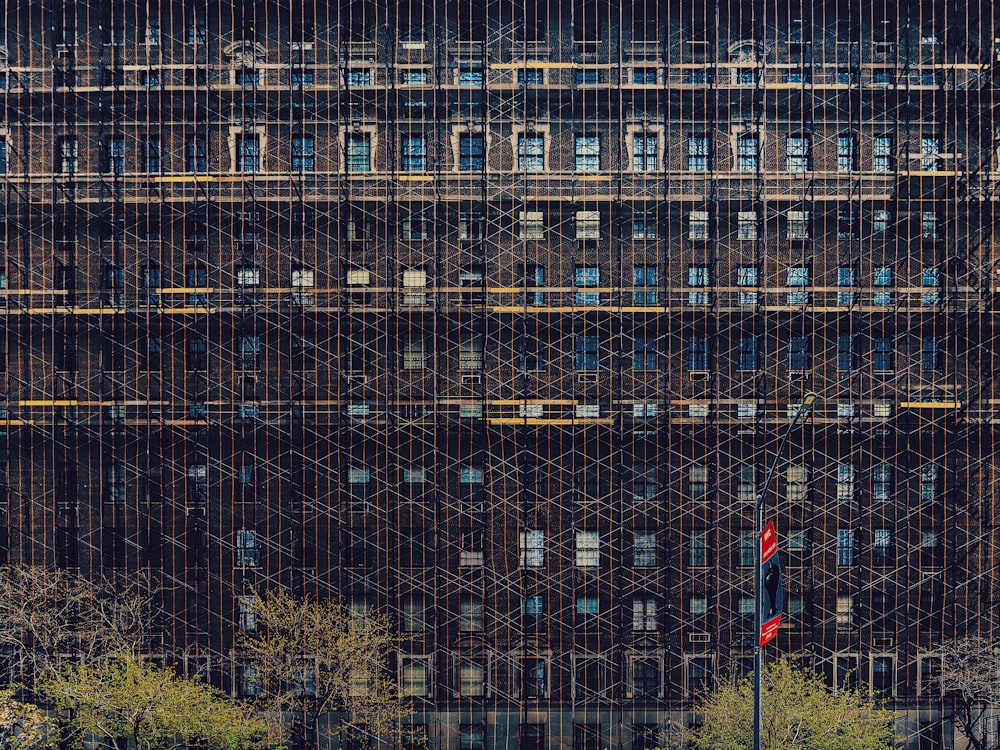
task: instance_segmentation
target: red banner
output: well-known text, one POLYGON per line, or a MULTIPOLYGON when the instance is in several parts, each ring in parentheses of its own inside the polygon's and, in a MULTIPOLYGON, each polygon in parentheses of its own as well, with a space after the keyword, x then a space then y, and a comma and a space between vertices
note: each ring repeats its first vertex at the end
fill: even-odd
POLYGON ((761 609, 760 615, 761 627, 759 645, 763 647, 777 636, 784 607, 784 590, 779 556, 777 555, 778 545, 776 530, 773 521, 769 521, 760 536, 760 562, 758 573, 760 577, 758 583, 760 594, 759 598, 761 609))
POLYGON ((763 647, 777 636, 780 626, 781 616, 780 614, 762 624, 759 645, 763 647))
POLYGON ((769 521, 761 534, 760 542, 761 548, 761 564, 766 563, 777 551, 778 544, 776 531, 773 521, 769 521))

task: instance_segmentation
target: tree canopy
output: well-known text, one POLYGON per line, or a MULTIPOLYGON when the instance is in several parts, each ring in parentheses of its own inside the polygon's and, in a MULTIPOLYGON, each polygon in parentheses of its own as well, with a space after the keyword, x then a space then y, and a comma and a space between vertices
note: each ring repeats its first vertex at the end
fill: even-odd
MULTIPOLYGON (((875 700, 854 690, 841 689, 834 693, 826 685, 822 677, 814 672, 798 668, 786 661, 779 661, 766 666, 763 679, 762 749, 767 750, 892 750, 894 735, 894 712, 880 708, 875 700)), ((694 746, 699 750, 749 750, 752 746, 753 706, 753 678, 747 677, 732 685, 726 685, 705 699, 698 709, 704 723, 693 735, 694 746)))
MULTIPOLYGON (((369 612, 354 611, 340 600, 299 599, 281 591, 272 591, 253 600, 255 626, 252 632, 244 633, 237 645, 241 658, 260 689, 262 701, 269 701, 275 714, 284 716, 299 714, 314 735, 318 718, 327 713, 337 713, 341 731, 360 737, 389 739, 398 738, 403 717, 410 713, 395 681, 386 671, 386 660, 395 638, 390 624, 385 617, 369 612)), ((298 741, 308 744, 307 737, 298 737, 298 741)))
POLYGON ((115 750, 164 750, 175 747, 178 740, 210 750, 245 750, 262 744, 268 734, 268 725, 220 692, 196 679, 181 677, 171 668, 162 669, 140 658, 125 655, 117 659, 108 659, 98 664, 82 664, 64 668, 44 681, 43 691, 56 707, 72 716, 71 727, 81 736, 89 734, 107 738, 115 750))

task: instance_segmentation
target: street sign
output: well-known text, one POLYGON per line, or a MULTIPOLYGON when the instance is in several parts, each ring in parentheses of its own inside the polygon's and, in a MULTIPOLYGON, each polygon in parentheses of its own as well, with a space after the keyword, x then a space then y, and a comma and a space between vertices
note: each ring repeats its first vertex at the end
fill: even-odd
POLYGON ((759 599, 761 608, 760 616, 761 628, 759 635, 759 643, 761 648, 775 638, 779 628, 784 606, 784 590, 777 543, 777 536, 773 521, 767 524, 760 537, 760 595, 759 599))

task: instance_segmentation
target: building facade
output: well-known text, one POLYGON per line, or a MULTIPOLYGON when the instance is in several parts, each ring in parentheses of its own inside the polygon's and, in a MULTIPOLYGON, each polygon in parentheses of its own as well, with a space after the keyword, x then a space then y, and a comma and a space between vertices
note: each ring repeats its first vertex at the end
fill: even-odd
POLYGON ((950 703, 935 686, 940 644, 960 634, 995 635, 1000 471, 996 369, 998 125, 993 117, 1000 22, 990 3, 916 2, 521 2, 77 2, 8 2, 0 72, 0 163, 3 173, 0 381, 2 563, 40 563, 103 575, 147 569, 159 583, 167 619, 160 648, 239 695, 251 691, 231 650, 234 632, 253 625, 244 596, 276 585, 393 613, 401 634, 392 664, 430 746, 444 750, 646 750, 667 721, 692 724, 700 693, 749 671, 753 652, 753 498, 804 393, 818 392, 820 404, 794 431, 766 505, 780 532, 790 610, 771 653, 794 654, 838 685, 863 682, 895 708, 909 748, 955 747, 950 703))

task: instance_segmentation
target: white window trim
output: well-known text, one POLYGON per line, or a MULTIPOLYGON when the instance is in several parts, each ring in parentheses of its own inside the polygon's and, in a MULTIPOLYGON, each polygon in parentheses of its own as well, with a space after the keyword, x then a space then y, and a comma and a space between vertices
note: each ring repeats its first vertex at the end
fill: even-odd
POLYGON ((513 159, 512 163, 515 173, 521 174, 521 170, 518 167, 518 151, 520 138, 528 132, 541 134, 543 138, 543 168, 542 172, 527 172, 527 174, 542 174, 550 172, 551 136, 551 126, 543 124, 536 124, 530 127, 522 126, 513 126, 510 138, 512 149, 513 159))
POLYGON ((400 687, 400 692, 410 698, 421 698, 428 699, 433 698, 435 678, 433 666, 434 666, 434 660, 430 655, 418 654, 400 653, 398 664, 398 683, 400 687), (406 662, 411 660, 423 662, 427 671, 427 676, 426 691, 424 695, 420 695, 403 693, 404 681, 404 666, 406 662))
MULTIPOLYGON (((460 161, 460 139, 462 134, 480 134, 484 136, 484 165, 487 172, 491 171, 489 158, 493 141, 493 136, 491 128, 465 124, 467 125, 453 125, 450 138, 452 154, 452 172, 464 174, 476 174, 459 171, 460 161)), ((515 145, 515 165, 516 163, 516 143, 515 145)))
POLYGON ((454 677, 451 689, 454 698, 486 698, 491 697, 492 691, 492 660, 491 655, 472 656, 457 654, 451 654, 451 671, 454 677), (461 693, 461 667, 463 663, 478 663, 483 670, 482 692, 477 696, 466 696, 461 693))
POLYGON ((666 163, 664 151, 666 147, 665 128, 659 125, 644 126, 640 124, 626 125, 626 147, 628 162, 628 171, 640 174, 651 171, 660 171, 664 168, 666 163), (638 171, 634 170, 634 136, 642 133, 655 135, 657 142, 657 152, 654 170, 644 170, 638 171))
POLYGON ((868 684, 870 688, 870 692, 874 695, 876 691, 874 687, 874 667, 875 659, 881 657, 886 657, 890 658, 892 665, 892 672, 891 687, 883 694, 889 697, 895 697, 897 693, 898 683, 897 675, 898 671, 898 659, 896 654, 892 652, 873 652, 868 655, 868 684))
POLYGON ((338 148, 340 156, 340 173, 353 177, 362 177, 369 176, 377 171, 378 132, 376 125, 361 125, 348 128, 341 128, 338 133, 338 148), (348 161, 347 148, 347 136, 355 134, 367 134, 369 141, 369 170, 364 173, 348 172, 347 165, 348 161))
MULTIPOLYGON (((758 167, 762 169, 765 165, 766 133, 765 129, 748 128, 743 126, 732 126, 728 137, 732 162, 730 171, 737 172, 738 156, 738 141, 741 136, 755 135, 757 139, 757 151, 758 167)), ((744 174, 753 174, 749 172, 744 174)))
POLYGON ((243 174, 241 170, 236 169, 238 165, 237 142, 240 135, 256 135, 258 140, 260 161, 259 168, 256 173, 245 173, 249 174, 262 174, 267 171, 267 151, 268 139, 266 127, 262 126, 247 128, 237 126, 229 128, 228 143, 230 158, 231 172, 243 174))
MULTIPOLYGON (((636 652, 627 654, 627 670, 626 693, 626 698, 636 698, 636 692, 634 687, 635 671, 635 662, 640 661, 655 661, 659 664, 660 682, 656 695, 651 697, 661 698, 665 697, 664 686, 665 680, 665 664, 664 651, 658 648, 655 652, 651 653, 636 652)), ((642 696, 648 698, 652 696, 642 696)))

